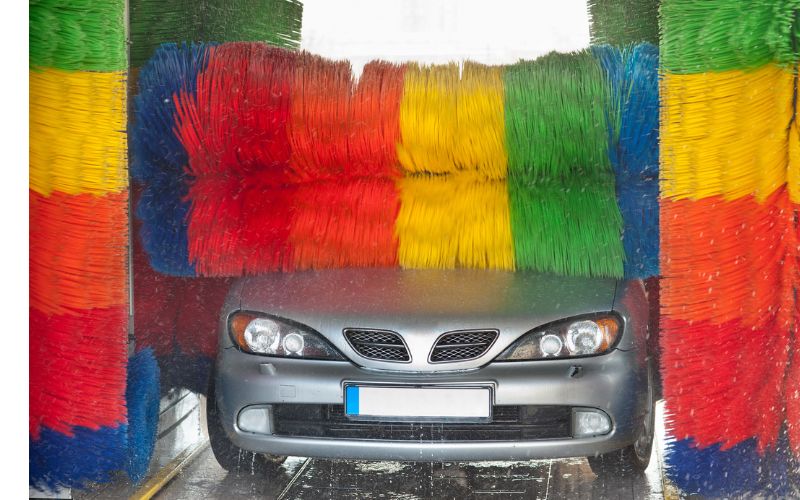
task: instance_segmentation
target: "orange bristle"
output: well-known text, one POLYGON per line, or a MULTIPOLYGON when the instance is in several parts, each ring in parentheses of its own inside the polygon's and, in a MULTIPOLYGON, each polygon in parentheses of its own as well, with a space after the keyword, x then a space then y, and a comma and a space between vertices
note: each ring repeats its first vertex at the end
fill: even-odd
POLYGON ((362 179, 301 185, 296 191, 295 208, 288 242, 293 247, 294 265, 297 269, 343 267, 397 266, 397 242, 394 224, 400 206, 398 190, 392 180, 362 179))
POLYGON ((128 282, 127 277, 127 218, 118 216, 127 212, 128 192, 115 193, 99 196, 89 194, 71 195, 55 192, 46 197, 29 190, 30 244, 30 306, 46 314, 67 314, 81 309, 101 308, 127 303, 128 282))
POLYGON ((350 171, 355 175, 398 177, 400 173, 397 157, 396 145, 400 137, 399 119, 400 103, 403 95, 405 67, 382 61, 373 61, 365 65, 351 101, 351 125, 348 140, 350 171))
POLYGON ((352 174, 351 167, 348 157, 348 138, 351 126, 350 113, 350 103, 354 88, 351 68, 348 61, 333 61, 304 52, 297 59, 292 81, 291 111, 287 127, 289 142, 291 146, 291 166, 293 179, 297 181, 308 181, 337 178, 352 174))
POLYGON ((662 275, 667 278, 662 284, 662 314, 691 321, 708 321, 717 324, 741 319, 744 325, 760 327, 773 319, 780 303, 782 265, 787 251, 783 239, 787 229, 787 192, 782 187, 760 204, 752 196, 724 202, 719 196, 697 200, 661 200, 661 242, 663 255, 668 257, 662 259, 662 275))

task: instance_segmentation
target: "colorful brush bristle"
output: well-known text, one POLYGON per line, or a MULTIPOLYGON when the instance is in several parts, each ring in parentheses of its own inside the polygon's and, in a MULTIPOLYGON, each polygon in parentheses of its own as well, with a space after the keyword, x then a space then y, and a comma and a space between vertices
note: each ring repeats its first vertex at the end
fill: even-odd
POLYGON ((154 54, 139 71, 137 83, 137 93, 133 100, 134 118, 131 133, 131 175, 140 182, 155 180, 161 175, 183 180, 183 170, 188 162, 187 153, 175 132, 176 94, 183 92, 193 96, 196 90, 197 75, 204 70, 208 60, 209 48, 213 46, 208 44, 164 44, 158 48, 154 54))
POLYGON ((351 172, 361 172, 369 176, 397 178, 400 174, 396 145, 400 138, 399 116, 400 105, 404 90, 404 66, 381 61, 374 61, 365 65, 351 100, 351 122, 349 126, 348 151, 351 172))
POLYGON ((32 0, 29 6, 29 61, 31 67, 46 68, 56 68, 69 71, 123 71, 127 69, 125 18, 125 0, 110 0, 102 2, 96 2, 92 0, 32 0))
POLYGON ((70 435, 44 428, 35 439, 32 435, 29 441, 29 485, 40 490, 57 490, 65 486, 80 489, 89 487, 91 483, 105 483, 113 480, 113 472, 124 468, 127 458, 127 426, 122 425, 115 427, 105 427, 96 428, 74 427, 70 435))
POLYGON ((394 182, 390 179, 358 179, 347 181, 310 183, 297 187, 294 198, 294 209, 289 237, 294 257, 294 268, 301 269, 343 267, 384 267, 397 265, 397 240, 394 223, 399 209, 399 196, 394 182))
POLYGON ((333 179, 360 174, 354 171, 348 156, 348 140, 352 123, 350 112, 354 83, 349 61, 333 61, 304 52, 297 58, 291 83, 291 105, 287 127, 291 156, 290 162, 293 179, 300 182, 314 180, 333 179))
POLYGON ((302 3, 298 0, 203 0, 199 1, 177 0, 166 2, 159 0, 131 0, 130 6, 131 66, 136 67, 141 66, 163 42, 204 41, 216 42, 241 41, 263 41, 278 47, 295 48, 299 46, 302 15, 302 3))
POLYGON ((668 443, 665 453, 668 463, 664 473, 674 484, 678 484, 685 494, 697 494, 713 497, 724 497, 752 490, 760 486, 763 457, 755 450, 754 440, 743 442, 730 449, 721 450, 720 444, 701 448, 690 440, 679 440, 668 443))
POLYGON ((607 182, 593 182, 589 180, 576 180, 570 183, 540 183, 527 186, 511 181, 509 186, 511 221, 517 267, 572 276, 596 276, 617 277, 622 276, 624 251, 620 237, 622 222, 614 195, 613 178, 609 178, 607 182))
POLYGON ((732 70, 747 70, 761 67, 771 62, 792 63, 797 62, 796 49, 792 47, 792 33, 796 28, 794 13, 799 6, 796 0, 776 2, 753 0, 730 2, 726 0, 715 0, 700 2, 689 0, 671 0, 662 2, 660 9, 661 29, 660 45, 663 51, 663 65, 670 73, 688 73, 721 72, 732 70))
POLYGON ((712 495, 775 492, 775 485, 785 483, 788 444, 781 443, 784 426, 791 444, 794 414, 792 351, 796 339, 797 269, 795 237, 797 222, 792 210, 793 174, 792 126, 795 121, 798 2, 696 2, 672 0, 661 4, 662 49, 661 176, 662 366, 667 408, 671 416, 667 423, 668 432, 685 443, 678 452, 668 455, 668 467, 679 471, 674 480, 685 492, 712 495))
POLYGON ((125 470, 130 478, 135 483, 140 482, 146 475, 156 442, 160 400, 159 369, 152 349, 146 348, 138 351, 128 361, 126 400, 128 415, 128 458, 125 470))
POLYGON ((137 217, 143 222, 140 234, 154 268, 165 274, 181 276, 194 276, 194 266, 189 263, 187 233, 189 203, 185 199, 188 193, 189 178, 185 171, 189 158, 175 131, 176 105, 175 96, 181 91, 194 95, 197 74, 204 69, 208 56, 208 45, 199 44, 187 45, 165 44, 157 49, 155 54, 139 72, 138 93, 134 99, 134 117, 131 133, 131 175, 145 186, 135 204, 137 217))
POLYGON ((126 127, 126 74, 120 71, 98 72, 78 72, 36 68, 29 74, 30 100, 30 161, 29 166, 30 188, 40 194, 48 196, 55 191, 72 195, 84 193, 97 195, 125 189, 128 183, 126 142, 121 138, 126 127))
POLYGON ((189 157, 188 173, 197 179, 214 177, 231 178, 248 175, 263 186, 280 186, 288 181, 288 164, 292 154, 286 128, 291 108, 291 86, 297 55, 291 52, 254 43, 231 43, 212 48, 205 68, 199 72, 194 94, 184 90, 178 93, 176 131, 189 157), (234 110, 236 119, 225 119, 234 110))
POLYGON ((456 93, 457 103, 457 133, 453 153, 453 161, 459 169, 465 171, 476 170, 480 175, 489 179, 505 179, 507 175, 507 157, 505 143, 505 121, 503 103, 504 94, 501 68, 497 66, 488 66, 468 61, 464 63, 456 93))
POLYGON ((513 180, 527 184, 539 181, 603 175, 610 177, 611 167, 608 156, 607 130, 604 104, 608 98, 609 88, 600 65, 588 51, 569 54, 552 53, 532 61, 525 61, 507 67, 504 73, 506 137, 509 177, 513 180))
POLYGON ((51 314, 42 312, 34 308, 30 308, 30 335, 35 341, 30 344, 30 414, 29 431, 34 440, 47 428, 71 437, 76 426, 96 430, 102 427, 117 427, 126 423, 125 402, 125 373, 127 358, 127 305, 105 308, 94 308, 79 314, 51 314))
POLYGON ((242 186, 235 178, 224 181, 213 178, 196 180, 189 191, 192 202, 188 232, 190 259, 195 262, 198 275, 212 277, 237 276, 292 269, 294 260, 289 238, 294 211, 295 187, 263 187, 253 180, 242 186))
POLYGON ((727 203, 717 196, 700 200, 662 200, 661 210, 662 236, 661 244, 670 257, 662 260, 662 273, 671 278, 663 284, 662 311, 665 315, 690 321, 710 320, 717 324, 741 318, 749 325, 759 327, 772 320, 781 304, 781 274, 786 252, 783 242, 784 231, 779 229, 786 221, 786 214, 780 206, 785 205, 786 191, 776 192, 764 205, 749 197, 727 203))
POLYGON ((407 268, 446 268, 465 267, 485 269, 514 270, 514 262, 507 187, 504 181, 487 181, 475 175, 461 174, 453 176, 410 176, 403 179, 400 185, 401 206, 397 221, 397 231, 399 242, 399 261, 401 266, 407 268))
POLYGON ((110 481, 112 473, 125 467, 127 440, 127 419, 125 402, 128 311, 127 244, 128 240, 128 186, 126 126, 127 112, 125 1, 118 0, 108 2, 43 0, 31 2, 29 11, 30 31, 29 84, 30 88, 29 241, 30 248, 29 373, 29 484, 36 489, 82 488, 89 482, 110 481))
POLYGON ((658 257, 659 253, 658 166, 659 138, 658 48, 648 44, 640 44, 627 48, 619 49, 608 45, 593 47, 592 52, 604 69, 610 88, 606 112, 608 126, 609 156, 615 175, 617 201, 624 222, 623 243, 625 250, 625 276, 631 278, 644 278, 659 275, 658 257))
POLYGON ((622 46, 644 42, 657 44, 659 39, 658 16, 659 0, 588 0, 588 7, 590 22, 590 33, 592 45, 608 44, 618 46, 622 46))
POLYGON ((107 307, 125 302, 127 295, 126 251, 127 239, 127 221, 118 215, 127 213, 127 192, 96 196, 88 194, 72 195, 55 192, 50 196, 43 196, 33 190, 29 192, 29 202, 31 235, 30 240, 30 306, 47 314, 67 314, 96 307, 107 307))
POLYGON ((459 80, 459 67, 454 63, 447 65, 421 66, 417 64, 410 64, 406 67, 403 98, 400 109, 400 121, 401 139, 397 146, 398 159, 404 170, 409 173, 428 173, 441 174, 455 172, 458 167, 452 159, 458 132, 457 91, 459 80))
POLYGON ((199 74, 195 96, 181 92, 178 98, 178 134, 189 155, 189 173, 195 178, 187 195, 192 204, 188 229, 189 257, 200 275, 211 276, 237 275, 290 268, 291 260, 288 238, 292 209, 292 189, 286 186, 291 179, 290 170, 291 149, 287 134, 290 106, 290 89, 296 58, 292 53, 258 44, 225 44, 213 49, 206 68, 199 74), (223 119, 235 108, 237 120, 223 119))
POLYGON ((792 119, 793 72, 775 65, 767 65, 761 68, 748 71, 733 70, 720 73, 694 74, 668 74, 664 76, 662 98, 664 103, 661 134, 662 140, 662 196, 675 198, 686 197, 698 198, 721 195, 728 199, 735 199, 752 193, 762 200, 786 182, 788 149, 785 130, 792 119))

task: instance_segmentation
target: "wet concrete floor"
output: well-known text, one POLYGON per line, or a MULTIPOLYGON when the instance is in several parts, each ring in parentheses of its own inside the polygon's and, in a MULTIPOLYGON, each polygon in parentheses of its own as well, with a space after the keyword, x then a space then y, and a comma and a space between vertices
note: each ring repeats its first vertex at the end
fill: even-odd
POLYGON ((209 447, 159 492, 156 500, 237 499, 399 499, 405 500, 430 499, 610 499, 660 500, 664 498, 662 479, 664 431, 663 420, 663 407, 660 402, 657 406, 657 428, 650 465, 645 474, 637 475, 632 472, 612 479, 602 479, 593 474, 585 458, 502 462, 439 463, 411 462, 378 462, 290 457, 274 472, 268 474, 228 473, 217 464, 209 447))
POLYGON ((469 498, 582 499, 663 499, 658 458, 654 455, 646 475, 628 475, 604 481, 594 476, 585 459, 543 460, 520 462, 433 463, 377 462, 314 459, 291 457, 276 472, 266 475, 246 474, 229 474, 217 464, 209 447, 193 463, 167 485, 156 498, 160 500, 206 499, 367 499, 374 498, 397 499, 465 499, 469 498))

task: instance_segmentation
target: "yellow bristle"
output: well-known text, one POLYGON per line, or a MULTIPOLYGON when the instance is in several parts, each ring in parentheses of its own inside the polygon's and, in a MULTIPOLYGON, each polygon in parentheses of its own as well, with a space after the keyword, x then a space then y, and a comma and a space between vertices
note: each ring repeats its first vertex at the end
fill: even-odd
POLYGON ((661 150, 661 196, 677 199, 697 199, 713 196, 720 196, 729 201, 753 194, 761 202, 786 182, 788 154, 786 128, 792 117, 793 73, 789 70, 772 64, 755 71, 732 71, 686 75, 666 74, 662 83, 661 150))
MULTIPOLYGON (((791 123, 789 130, 789 160, 787 176, 788 191, 791 202, 795 204, 800 204, 800 129, 796 120, 791 123)), ((797 103, 798 107, 800 107, 800 102, 797 103)))
POLYGON ((507 177, 507 156, 505 146, 505 125, 501 68, 466 62, 460 79, 458 67, 455 63, 425 67, 410 65, 405 75, 405 87, 400 109, 401 140, 397 147, 399 162, 408 173, 429 173, 440 174, 467 171, 478 172, 483 178, 500 179, 507 177))
POLYGON ((127 190, 128 180, 126 154, 126 72, 71 72, 52 69, 31 70, 29 74, 30 100, 30 188, 40 194, 47 196, 56 191, 71 194, 89 193, 99 195, 127 190))
POLYGON ((395 227, 399 242, 399 261, 401 266, 407 268, 450 268, 461 267, 508 270, 514 270, 514 255, 510 224, 507 186, 504 181, 485 181, 471 174, 446 176, 418 176, 408 177, 400 181, 401 206, 395 227))
POLYGON ((446 173, 455 171, 453 155, 456 144, 458 122, 456 90, 458 86, 459 72, 457 64, 453 63, 446 65, 437 65, 426 67, 415 64, 408 65, 404 80, 404 92, 400 107, 400 123, 401 139, 397 146, 398 159, 403 168, 410 173, 428 172, 433 173, 446 173))
POLYGON ((465 170, 476 170, 482 175, 491 179, 504 179, 507 174, 507 156, 505 144, 505 126, 503 84, 501 70, 496 66, 487 66, 467 61, 464 66, 457 96, 458 133, 456 139, 456 148, 454 152, 454 161, 458 168, 465 170))

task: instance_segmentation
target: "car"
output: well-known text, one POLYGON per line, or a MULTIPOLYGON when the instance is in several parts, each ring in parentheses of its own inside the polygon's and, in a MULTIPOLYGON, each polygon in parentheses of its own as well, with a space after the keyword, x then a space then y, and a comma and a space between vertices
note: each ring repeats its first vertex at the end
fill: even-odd
POLYGON ((478 270, 340 269, 267 274, 239 279, 232 286, 219 321, 219 350, 211 377, 207 405, 207 423, 212 450, 218 462, 231 472, 257 464, 277 464, 286 456, 405 461, 457 461, 522 460, 587 456, 594 472, 601 475, 646 469, 653 445, 656 364, 648 345, 648 300, 642 281, 568 277, 536 273, 478 270))

